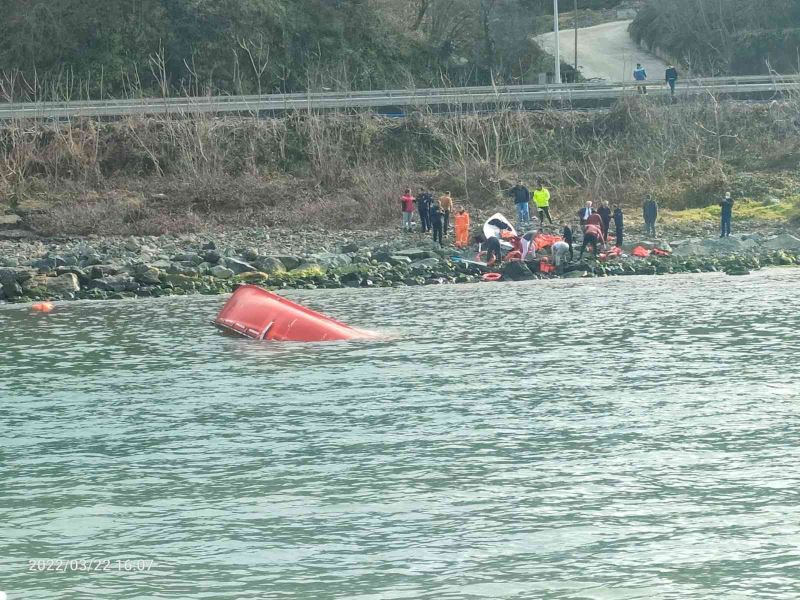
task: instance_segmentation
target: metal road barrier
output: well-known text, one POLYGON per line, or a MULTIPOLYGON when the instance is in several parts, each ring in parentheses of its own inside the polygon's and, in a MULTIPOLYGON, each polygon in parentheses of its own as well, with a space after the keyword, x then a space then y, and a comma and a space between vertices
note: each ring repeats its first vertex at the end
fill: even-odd
MULTIPOLYGON (((63 119, 77 117, 121 117, 129 115, 173 114, 177 115, 205 113, 218 114, 252 114, 315 110, 382 109, 418 109, 426 107, 454 106, 553 105, 569 106, 574 103, 595 101, 601 103, 636 94, 637 82, 595 82, 555 85, 525 85, 339 92, 318 92, 262 95, 121 99, 88 101, 0 103, 0 120, 27 119, 63 119)), ((800 91, 800 76, 780 76, 776 75, 680 79, 676 93, 680 96, 695 96, 701 94, 733 95, 740 97, 800 91)), ((664 81, 647 81, 649 95, 667 95, 669 91, 664 81)))

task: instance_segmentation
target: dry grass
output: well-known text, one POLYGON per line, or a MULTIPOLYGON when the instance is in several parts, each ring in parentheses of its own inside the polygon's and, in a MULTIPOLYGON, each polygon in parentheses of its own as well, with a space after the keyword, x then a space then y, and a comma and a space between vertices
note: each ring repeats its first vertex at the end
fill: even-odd
POLYGON ((665 208, 680 209, 705 206, 734 183, 740 170, 775 172, 796 170, 800 157, 798 102, 792 100, 760 106, 721 104, 710 97, 671 107, 638 97, 620 102, 611 111, 593 113, 503 110, 489 115, 418 113, 400 121, 367 114, 293 114, 280 119, 135 117, 114 122, 78 120, 60 123, 13 122, 0 131, 0 198, 24 213, 30 225, 45 234, 120 233, 153 234, 194 230, 209 225, 277 224, 300 227, 311 225, 335 228, 378 227, 394 223, 398 217, 398 197, 404 187, 432 186, 439 191, 449 190, 472 210, 482 211, 509 205, 501 192, 519 178, 545 177, 555 194, 555 210, 567 213, 588 198, 639 207, 643 196, 652 192, 665 208))

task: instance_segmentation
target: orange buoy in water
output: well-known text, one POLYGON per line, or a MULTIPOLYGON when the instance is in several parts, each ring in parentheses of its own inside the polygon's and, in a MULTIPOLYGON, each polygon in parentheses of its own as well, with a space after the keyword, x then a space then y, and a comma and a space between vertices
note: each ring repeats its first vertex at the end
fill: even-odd
POLYGON ((53 304, 49 302, 42 302, 31 305, 31 309, 36 312, 47 313, 52 312, 55 308, 53 304))
POLYGON ((498 281, 502 278, 502 274, 498 273, 487 273, 483 275, 482 280, 486 282, 491 282, 498 281))

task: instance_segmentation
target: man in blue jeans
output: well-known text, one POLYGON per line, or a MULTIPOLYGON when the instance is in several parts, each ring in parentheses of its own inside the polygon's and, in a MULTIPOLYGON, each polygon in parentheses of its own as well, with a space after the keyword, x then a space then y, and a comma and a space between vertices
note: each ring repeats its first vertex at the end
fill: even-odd
POLYGON ((530 219, 529 212, 529 205, 531 198, 531 194, 528 188, 519 180, 516 185, 506 192, 506 195, 512 198, 516 206, 518 226, 521 228, 529 223, 530 219))
POLYGON ((724 199, 719 204, 721 208, 721 225, 720 232, 721 230, 720 238, 730 237, 731 232, 731 228, 733 200, 730 192, 727 192, 724 199))
POLYGON ((647 74, 645 68, 638 62, 633 72, 633 77, 637 84, 637 88, 640 94, 646 95, 647 93, 646 80, 647 82, 647 74))

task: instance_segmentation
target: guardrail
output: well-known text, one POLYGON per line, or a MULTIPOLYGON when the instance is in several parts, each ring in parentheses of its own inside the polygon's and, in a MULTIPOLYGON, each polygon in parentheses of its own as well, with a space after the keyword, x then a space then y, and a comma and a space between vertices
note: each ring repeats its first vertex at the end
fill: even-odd
MULTIPOLYGON (((567 103, 591 100, 614 100, 636 91, 636 82, 594 82, 559 85, 526 85, 334 92, 318 92, 264 95, 114 99, 98 101, 0 103, 0 120, 32 118, 39 119, 60 119, 74 117, 118 117, 128 115, 161 114, 228 113, 254 113, 321 109, 400 108, 445 105, 468 105, 546 103, 567 103)), ((800 89, 800 76, 774 76, 697 78, 681 81, 677 90, 680 95, 694 95, 704 93, 733 94, 759 94, 800 89)), ((651 81, 647 83, 652 94, 667 94, 663 82, 651 81)))

